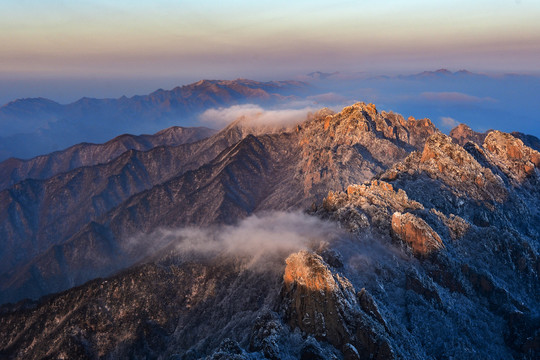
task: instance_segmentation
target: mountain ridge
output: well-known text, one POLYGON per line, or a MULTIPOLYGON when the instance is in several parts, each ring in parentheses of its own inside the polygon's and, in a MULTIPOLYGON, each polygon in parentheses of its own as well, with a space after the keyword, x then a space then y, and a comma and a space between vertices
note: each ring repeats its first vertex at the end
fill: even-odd
POLYGON ((0 162, 0 191, 28 178, 39 179, 45 179, 78 167, 95 165, 107 162, 117 157, 122 153, 129 150, 137 150, 144 151, 162 145, 173 146, 197 141, 208 137, 217 131, 205 127, 187 128, 175 126, 160 131, 152 135, 140 135, 122 134, 102 144, 86 143, 81 143, 62 150, 26 160, 11 158, 0 162))
POLYGON ((270 105, 294 98, 294 94, 303 92, 308 85, 298 81, 281 81, 260 82, 243 79, 235 80, 202 80, 198 82, 169 90, 158 90, 146 95, 137 95, 129 98, 105 99, 83 98, 69 104, 63 105, 44 98, 32 98, 8 103, 0 108, 0 124, 4 131, 0 145, 0 160, 10 157, 18 157, 27 158, 70 146, 82 141, 91 142, 104 142, 112 137, 125 132, 148 133, 173 125, 195 125, 194 119, 203 111, 209 108, 254 102, 270 105), (26 148, 20 148, 20 142, 26 142, 26 148))

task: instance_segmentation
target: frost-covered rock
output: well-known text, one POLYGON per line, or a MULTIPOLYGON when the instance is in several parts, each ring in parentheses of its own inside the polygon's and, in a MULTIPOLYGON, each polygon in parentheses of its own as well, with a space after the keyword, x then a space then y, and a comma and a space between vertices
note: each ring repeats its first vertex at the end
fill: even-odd
POLYGON ((399 212, 395 212, 392 217, 392 230, 395 235, 410 246, 415 254, 422 256, 426 256, 434 251, 442 249, 444 246, 440 237, 425 221, 410 213, 403 214, 399 212))
POLYGON ((282 293, 282 304, 286 322, 293 328, 299 328, 305 333, 313 335, 316 339, 327 341, 350 357, 354 354, 353 348, 362 354, 362 358, 393 359, 394 355, 384 327, 384 322, 371 296, 362 291, 357 298, 355 288, 348 279, 338 273, 333 273, 325 262, 319 255, 306 251, 302 251, 288 256, 283 278, 284 282, 282 293))

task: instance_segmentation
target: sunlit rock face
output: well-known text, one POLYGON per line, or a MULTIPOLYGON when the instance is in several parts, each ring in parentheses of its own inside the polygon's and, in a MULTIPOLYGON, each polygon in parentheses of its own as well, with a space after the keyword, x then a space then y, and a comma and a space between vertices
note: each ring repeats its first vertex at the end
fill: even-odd
POLYGON ((467 197, 488 202, 491 201, 501 202, 507 193, 503 183, 493 173, 489 168, 484 167, 470 154, 462 147, 452 142, 451 138, 441 133, 439 133, 430 137, 427 141, 418 164, 418 171, 426 173, 433 177, 438 178, 443 180, 453 192, 457 193, 463 191, 467 197))
POLYGON ((285 311, 285 321, 293 328, 300 328, 303 332, 313 335, 317 339, 327 341, 345 353, 349 359, 359 358, 394 359, 395 357, 388 340, 383 320, 369 294, 364 290, 357 294, 355 289, 348 279, 337 273, 332 272, 329 266, 319 255, 307 251, 291 254, 287 259, 283 278, 282 301, 285 311))
POLYGON ((322 206, 325 212, 331 214, 331 219, 344 222, 349 230, 358 231, 362 229, 373 228, 380 232, 389 232, 391 225, 391 218, 393 213, 397 211, 402 212, 409 210, 423 209, 423 206, 418 202, 409 199, 405 191, 401 189, 396 190, 389 182, 374 180, 368 183, 359 185, 349 185, 346 192, 337 192, 331 191, 323 201, 322 206))
POLYGON ((428 119, 416 120, 412 118, 405 120, 401 115, 384 112, 378 112, 373 104, 359 103, 346 107, 340 112, 335 114, 327 110, 321 111, 299 127, 302 159, 299 165, 298 176, 304 179, 304 192, 318 191, 328 187, 336 189, 344 188, 351 183, 351 179, 363 178, 367 180, 388 167, 395 162, 404 158, 412 151, 423 146, 427 137, 435 132, 436 128, 428 119))
POLYGON ((486 135, 486 133, 481 133, 473 131, 470 127, 465 124, 460 124, 454 128, 450 132, 450 137, 454 139, 455 142, 460 145, 463 146, 470 141, 475 143, 481 147, 484 142, 486 135))
POLYGON ((398 212, 395 212, 392 217, 392 232, 403 241, 411 246, 414 253, 421 256, 426 256, 435 251, 444 247, 444 246, 440 237, 425 221, 409 213, 402 214, 398 212))
POLYGON ((502 171, 516 182, 521 183, 530 177, 537 177, 540 165, 540 154, 539 152, 524 145, 523 141, 509 134, 498 131, 491 131, 487 135, 483 146, 492 154, 492 158, 495 163, 502 171))

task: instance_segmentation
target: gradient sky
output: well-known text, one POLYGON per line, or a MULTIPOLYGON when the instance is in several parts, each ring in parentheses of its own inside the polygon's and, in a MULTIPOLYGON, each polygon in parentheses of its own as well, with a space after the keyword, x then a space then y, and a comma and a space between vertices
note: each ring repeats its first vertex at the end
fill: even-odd
POLYGON ((200 78, 282 78, 315 70, 399 72, 430 70, 446 67, 456 70, 463 68, 476 71, 540 72, 540 0, 400 1, 396 0, 332 1, 180 1, 160 0, 156 1, 0 0, 0 76, 15 77, 159 77, 172 76, 200 78))

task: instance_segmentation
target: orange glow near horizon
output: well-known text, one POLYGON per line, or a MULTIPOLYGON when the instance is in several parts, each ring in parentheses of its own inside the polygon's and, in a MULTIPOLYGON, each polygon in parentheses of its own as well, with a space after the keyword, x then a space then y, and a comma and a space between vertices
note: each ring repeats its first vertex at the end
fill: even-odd
POLYGON ((459 6, 461 2, 434 4, 413 1, 406 7, 396 0, 384 5, 365 2, 360 7, 355 1, 334 5, 322 1, 289 5, 272 5, 264 1, 257 5, 245 3, 236 7, 217 4, 196 5, 189 2, 158 1, 154 7, 139 1, 113 6, 102 1, 91 6, 75 1, 69 6, 55 0, 46 8, 32 0, 20 3, 34 4, 36 9, 13 2, 0 17, 0 73, 34 73, 128 75, 132 74, 163 75, 180 71, 215 71, 219 66, 225 73, 243 69, 265 72, 271 67, 282 72, 324 68, 351 70, 376 70, 416 64, 418 68, 434 68, 454 65, 459 68, 526 70, 540 71, 540 7, 529 2, 516 6, 488 6, 488 2, 478 5, 459 6))

